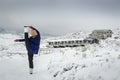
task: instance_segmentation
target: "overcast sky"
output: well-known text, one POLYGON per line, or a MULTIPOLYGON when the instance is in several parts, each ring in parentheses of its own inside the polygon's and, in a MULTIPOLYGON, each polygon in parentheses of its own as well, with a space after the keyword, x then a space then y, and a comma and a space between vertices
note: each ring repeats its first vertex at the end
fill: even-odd
POLYGON ((106 29, 116 28, 120 27, 120 0, 0 0, 0 27, 2 27, 8 30, 10 30, 22 32, 23 30, 24 25, 30 25, 34 26, 42 32, 52 34, 56 34, 54 35, 60 34, 64 34, 69 32, 73 32, 83 30, 103 29, 105 28, 106 29))

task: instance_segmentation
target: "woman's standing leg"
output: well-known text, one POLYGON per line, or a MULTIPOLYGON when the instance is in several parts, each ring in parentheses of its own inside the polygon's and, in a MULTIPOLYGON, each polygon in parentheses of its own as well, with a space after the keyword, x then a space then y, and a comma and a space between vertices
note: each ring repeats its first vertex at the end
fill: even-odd
POLYGON ((28 53, 28 58, 29 64, 29 68, 33 69, 34 67, 33 62, 33 58, 34 54, 29 52, 28 53))
POLYGON ((34 65, 33 64, 33 58, 34 54, 33 54, 29 52, 28 51, 28 55, 29 67, 29 73, 32 74, 33 72, 34 65))

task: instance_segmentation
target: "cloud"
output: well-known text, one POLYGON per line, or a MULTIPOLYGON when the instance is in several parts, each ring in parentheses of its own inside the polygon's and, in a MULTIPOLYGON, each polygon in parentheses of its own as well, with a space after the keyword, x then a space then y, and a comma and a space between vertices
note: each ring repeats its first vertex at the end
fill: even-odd
POLYGON ((118 0, 1 0, 0 3, 0 25, 7 29, 19 31, 22 31, 24 25, 29 25, 38 26, 37 28, 46 33, 57 34, 63 34, 69 32, 82 30, 80 29, 87 29, 89 30, 103 28, 108 28, 119 27, 120 25, 119 20, 120 22, 120 9, 120 1, 118 0))

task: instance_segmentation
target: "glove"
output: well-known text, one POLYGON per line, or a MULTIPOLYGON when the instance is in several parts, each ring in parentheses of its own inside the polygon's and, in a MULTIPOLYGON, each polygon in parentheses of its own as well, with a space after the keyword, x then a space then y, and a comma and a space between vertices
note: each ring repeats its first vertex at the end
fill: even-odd
POLYGON ((19 42, 19 39, 16 39, 13 41, 18 42, 19 42))

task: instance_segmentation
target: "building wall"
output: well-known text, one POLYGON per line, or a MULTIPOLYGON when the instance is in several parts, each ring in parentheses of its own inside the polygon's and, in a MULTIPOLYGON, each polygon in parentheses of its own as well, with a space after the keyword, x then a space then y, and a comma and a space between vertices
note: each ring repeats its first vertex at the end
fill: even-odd
POLYGON ((113 32, 110 30, 94 30, 89 36, 92 38, 101 39, 105 39, 109 37, 111 37, 113 32))

